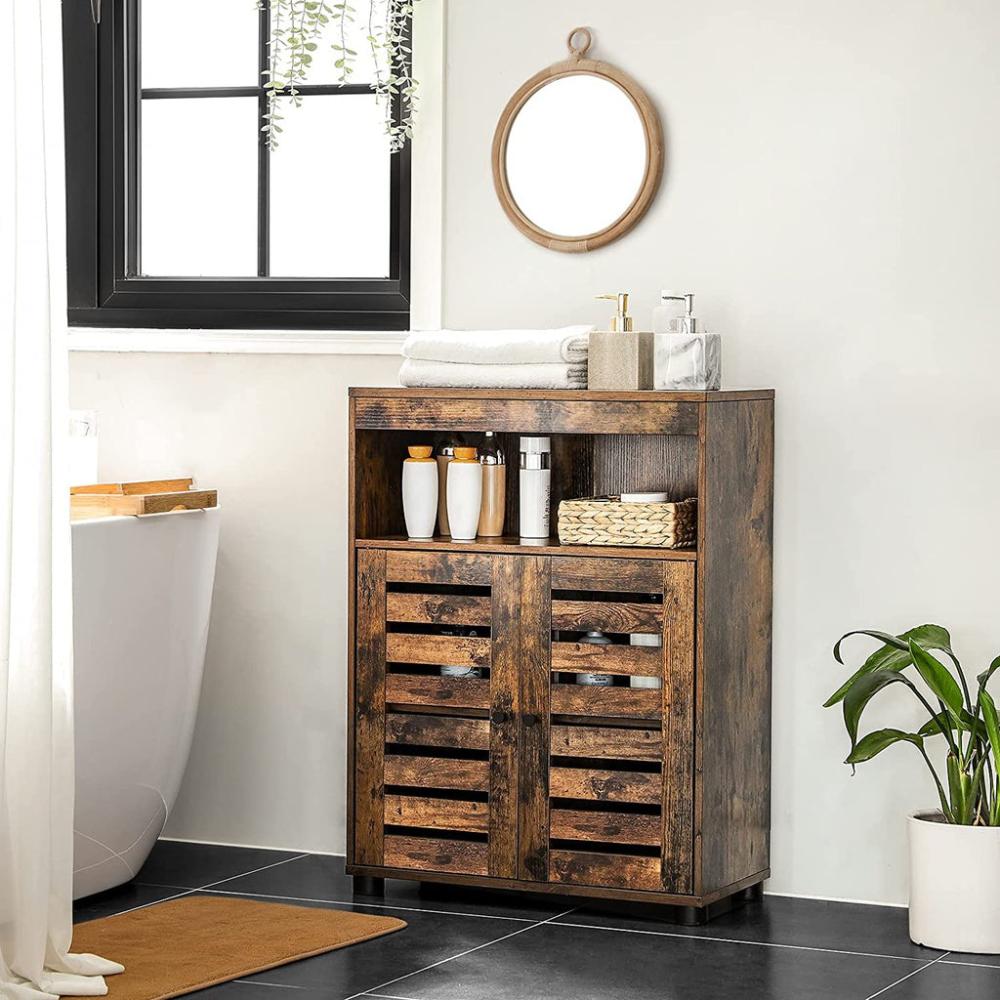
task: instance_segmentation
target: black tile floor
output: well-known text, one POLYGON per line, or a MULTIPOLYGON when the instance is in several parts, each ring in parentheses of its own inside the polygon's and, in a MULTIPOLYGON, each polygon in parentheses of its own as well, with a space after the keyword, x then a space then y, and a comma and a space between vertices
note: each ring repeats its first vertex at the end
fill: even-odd
POLYGON ((767 896, 699 927, 686 928, 625 907, 598 907, 575 900, 441 888, 388 880, 384 897, 355 896, 341 857, 159 841, 135 882, 76 904, 76 920, 88 920, 188 894, 235 895, 398 916, 409 923, 404 931, 202 991, 198 1000, 353 1000, 360 997, 400 1000, 752 1000, 996 1000, 1000 995, 1000 957, 942 953, 912 945, 907 936, 905 910, 767 896))

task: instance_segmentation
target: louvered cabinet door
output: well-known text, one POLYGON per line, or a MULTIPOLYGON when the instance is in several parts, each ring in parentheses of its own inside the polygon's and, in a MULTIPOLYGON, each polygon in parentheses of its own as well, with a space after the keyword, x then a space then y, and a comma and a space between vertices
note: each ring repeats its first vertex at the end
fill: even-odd
POLYGON ((548 683, 548 559, 517 556, 364 549, 359 555, 357 577, 355 775, 355 859, 357 864, 506 878, 519 878, 519 807, 526 778, 520 771, 522 683, 526 674, 548 683))
POLYGON ((694 566, 691 562, 648 560, 556 557, 551 560, 551 661, 548 880, 568 884, 689 894, 693 892, 694 686, 694 566), (584 641, 588 631, 600 631, 609 642, 597 645, 584 641), (580 674, 604 683, 579 684, 580 674))

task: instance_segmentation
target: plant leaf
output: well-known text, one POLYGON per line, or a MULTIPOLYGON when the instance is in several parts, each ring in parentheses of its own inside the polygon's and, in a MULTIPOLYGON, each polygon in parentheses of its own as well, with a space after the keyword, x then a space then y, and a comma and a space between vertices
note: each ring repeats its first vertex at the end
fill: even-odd
POLYGON ((897 729, 885 728, 868 734, 859 740, 845 762, 852 765, 872 759, 888 747, 902 741, 908 742, 919 747, 923 747, 923 738, 918 734, 908 733, 897 729))
POLYGON ((862 712, 872 697, 885 687, 893 683, 903 683, 912 688, 912 684, 895 671, 883 669, 859 677, 850 687, 843 700, 843 709, 845 725, 851 740, 852 754, 856 748, 858 726, 862 712))
POLYGON ((991 663, 987 670, 978 675, 977 680, 980 688, 984 688, 995 671, 996 672, 1000 667, 1000 656, 997 656, 991 663))
POLYGON ((919 728, 917 732, 922 737, 941 735, 942 728, 953 730, 959 729, 965 732, 973 731, 973 722, 975 722, 975 733, 977 738, 984 738, 986 733, 981 721, 974 719, 964 708, 958 720, 948 711, 944 711, 937 714, 919 728))
POLYGON ((960 718, 963 707, 963 697, 958 683, 948 669, 932 655, 921 647, 911 638, 909 642, 910 653, 916 668, 927 685, 954 715, 956 719, 960 718))
POLYGON ((911 664, 912 660, 907 643, 912 639, 925 649, 937 649, 950 653, 951 649, 950 633, 942 627, 932 624, 924 624, 910 629, 898 636, 876 630, 854 630, 843 635, 834 646, 834 658, 842 664, 841 646, 845 639, 854 635, 867 635, 881 640, 884 644, 870 655, 860 669, 824 702, 824 707, 830 707, 842 700, 851 684, 861 676, 879 669, 902 670, 911 664))
POLYGON ((983 720, 989 740, 993 755, 995 767, 1000 777, 1000 720, 998 716, 997 708, 993 698, 986 690, 981 688, 979 692, 979 703, 982 710, 983 720))

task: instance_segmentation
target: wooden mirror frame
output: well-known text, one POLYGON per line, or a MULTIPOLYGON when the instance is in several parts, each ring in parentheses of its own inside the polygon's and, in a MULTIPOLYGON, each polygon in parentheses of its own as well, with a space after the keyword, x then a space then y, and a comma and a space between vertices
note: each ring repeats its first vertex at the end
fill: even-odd
POLYGON ((646 93, 628 74, 606 62, 584 58, 592 43, 592 33, 586 26, 572 29, 566 40, 571 56, 544 69, 527 80, 510 98, 499 119, 492 144, 492 168, 494 184, 500 204, 515 227, 531 240, 549 249, 566 252, 586 252, 613 242, 631 230, 647 211, 658 189, 662 174, 664 155, 662 130, 658 114, 646 93), (609 225, 597 231, 581 236, 560 236, 540 228, 520 210, 509 187, 505 163, 508 138, 514 121, 525 104, 541 88, 555 80, 573 75, 596 75, 617 85, 631 100, 642 121, 646 143, 646 167, 642 184, 628 208, 609 225), (583 36, 582 45, 573 45, 576 36, 583 36))

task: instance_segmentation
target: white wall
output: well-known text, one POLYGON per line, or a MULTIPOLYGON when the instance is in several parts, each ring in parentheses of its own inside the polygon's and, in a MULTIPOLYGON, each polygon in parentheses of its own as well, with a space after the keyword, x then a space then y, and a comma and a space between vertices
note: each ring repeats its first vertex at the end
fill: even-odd
MULTIPOLYGON (((1000 62, 1000 8, 983 0, 874 5, 853 0, 831 7, 784 0, 620 3, 457 0, 449 5, 446 102, 444 321, 453 326, 543 325, 604 317, 594 293, 629 289, 638 321, 646 321, 661 285, 697 290, 701 317, 724 336, 727 384, 778 389, 775 599, 772 891, 898 902, 905 900, 903 814, 934 799, 914 751, 897 747, 850 778, 839 714, 818 707, 839 680, 828 650, 841 630, 868 625, 898 629, 929 619, 949 625, 974 668, 996 649, 1000 397, 995 389, 1000 288, 992 273, 1000 256, 1000 62), (597 57, 617 63, 641 81, 661 110, 667 138, 667 167, 659 199, 636 231, 618 244, 586 256, 554 254, 527 242, 506 221, 492 191, 488 154, 496 117, 514 88, 541 67, 562 57, 565 33, 576 23, 594 26, 597 57)), ((395 382, 393 359, 87 355, 74 357, 73 404, 101 410, 104 473, 110 477, 187 470, 221 487, 227 511, 203 703, 191 765, 170 833, 193 838, 337 851, 343 849, 344 492, 345 386, 395 382)), ((594 155, 613 155, 613 135, 593 136, 594 155)), ((908 708, 872 716, 872 722, 915 720, 908 708)))

